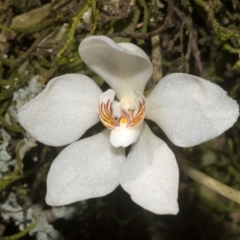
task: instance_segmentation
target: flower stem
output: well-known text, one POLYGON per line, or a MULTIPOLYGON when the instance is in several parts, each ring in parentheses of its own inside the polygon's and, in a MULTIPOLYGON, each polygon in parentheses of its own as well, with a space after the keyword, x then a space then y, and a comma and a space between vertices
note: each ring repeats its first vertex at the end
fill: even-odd
POLYGON ((188 162, 184 161, 181 160, 180 165, 180 167, 189 177, 198 182, 218 193, 223 196, 239 204, 240 204, 240 192, 210 177, 191 166, 188 162))

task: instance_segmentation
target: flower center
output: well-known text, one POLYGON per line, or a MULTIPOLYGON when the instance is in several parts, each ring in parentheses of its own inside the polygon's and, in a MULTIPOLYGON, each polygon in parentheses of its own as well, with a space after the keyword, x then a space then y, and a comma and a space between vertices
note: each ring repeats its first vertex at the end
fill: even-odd
POLYGON ((125 110, 123 111, 128 112, 135 109, 136 108, 138 103, 137 104, 137 99, 136 99, 129 97, 125 97, 123 98, 122 98, 120 102, 120 106, 121 110, 125 110))
POLYGON ((121 127, 132 128, 138 126, 143 120, 146 114, 146 100, 144 96, 139 92, 135 92, 135 97, 125 97, 120 100, 120 105, 118 101, 114 106, 115 109, 113 109, 113 104, 115 95, 114 91, 110 89, 103 93, 100 97, 98 104, 98 111, 100 119, 104 126, 110 129, 115 129, 121 127))

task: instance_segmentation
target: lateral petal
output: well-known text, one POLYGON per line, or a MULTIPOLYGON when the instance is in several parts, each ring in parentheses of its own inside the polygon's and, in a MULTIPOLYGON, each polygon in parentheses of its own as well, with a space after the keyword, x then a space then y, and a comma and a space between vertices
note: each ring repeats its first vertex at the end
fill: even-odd
POLYGON ((239 115, 239 107, 236 101, 229 97, 225 91, 219 86, 199 77, 182 73, 174 73, 164 77, 157 85, 150 95, 147 97, 148 105, 146 118, 150 119, 157 123, 174 144, 183 147, 188 147, 196 145, 209 140, 218 136, 228 129, 236 122, 239 115))
POLYGON ((55 146, 62 146, 73 142, 80 138, 86 130, 95 124, 99 121, 97 110, 97 102, 102 92, 98 86, 88 77, 80 74, 67 74, 55 78, 51 80, 40 94, 18 110, 18 119, 22 126, 34 137, 39 141, 45 144, 55 146))

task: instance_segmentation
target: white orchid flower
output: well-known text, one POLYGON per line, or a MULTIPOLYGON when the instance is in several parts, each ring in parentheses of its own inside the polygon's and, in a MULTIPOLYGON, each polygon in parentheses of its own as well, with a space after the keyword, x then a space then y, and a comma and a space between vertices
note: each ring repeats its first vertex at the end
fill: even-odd
POLYGON ((77 201, 106 195, 113 191, 120 184, 124 190, 129 193, 133 201, 144 208, 158 214, 176 214, 178 210, 177 198, 178 194, 179 171, 174 154, 166 144, 152 133, 147 124, 143 122, 144 117, 157 123, 173 143, 178 146, 187 147, 193 146, 218 136, 233 125, 239 115, 239 108, 237 103, 229 97, 225 91, 218 86, 208 81, 198 77, 181 73, 176 73, 165 76, 146 99, 143 95, 145 86, 153 71, 151 63, 147 55, 136 45, 129 43, 117 43, 104 36, 92 36, 83 40, 79 47, 80 56, 85 63, 108 83, 111 89, 103 93, 97 85, 89 77, 79 74, 67 74, 52 79, 40 94, 20 109, 18 115, 21 125, 39 141, 45 144, 55 146, 61 146, 69 144, 55 159, 50 169, 47 179, 47 191, 46 202, 50 205, 55 206, 68 204, 77 201), (82 136, 84 132, 100 120, 108 128, 94 136, 77 141, 82 136), (133 144, 127 158, 124 147, 133 144))

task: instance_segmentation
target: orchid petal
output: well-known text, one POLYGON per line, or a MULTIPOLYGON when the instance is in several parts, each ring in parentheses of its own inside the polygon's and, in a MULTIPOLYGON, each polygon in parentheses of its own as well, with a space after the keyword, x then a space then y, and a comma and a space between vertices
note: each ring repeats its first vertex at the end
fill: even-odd
POLYGON ((121 126, 111 130, 110 140, 111 144, 115 147, 126 147, 137 141, 142 130, 143 124, 143 122, 138 125, 134 127, 129 127, 121 126))
POLYGON ((45 144, 55 146, 60 146, 68 144, 75 141, 80 138, 85 131, 99 121, 97 110, 97 102, 102 92, 98 86, 89 78, 83 75, 77 74, 67 74, 55 78, 51 80, 43 91, 36 97, 18 110, 18 118, 21 125, 39 141, 45 144))
POLYGON ((182 73, 175 73, 166 76, 159 82, 147 99, 148 103, 147 118, 156 122, 170 139, 175 144, 182 147, 188 147, 196 145, 209 140, 218 136, 232 126, 236 121, 239 115, 239 107, 236 101, 230 98, 224 90, 217 85, 198 77, 182 73))
POLYGON ((111 129, 115 128, 119 126, 119 124, 114 117, 113 109, 113 105, 114 101, 115 93, 112 89, 110 89, 101 94, 101 95, 98 102, 98 111, 100 119, 104 126, 110 129, 111 129))
POLYGON ((127 191, 131 196, 132 200, 142 207, 157 214, 176 214, 178 211, 178 205, 177 201, 178 193, 179 172, 175 157, 173 153, 165 143, 154 135, 145 123, 141 136, 136 144, 133 145, 127 158, 123 165, 121 177, 121 185, 125 191, 127 191))
POLYGON ((78 201, 97 197, 104 196, 113 191, 119 184, 119 177, 121 166, 125 158, 125 153, 123 148, 113 148, 109 141, 109 130, 105 130, 105 131, 93 136, 74 143, 65 148, 57 157, 52 164, 47 179, 47 192, 46 201, 48 205, 55 206, 69 204, 78 201))
POLYGON ((146 84, 153 72, 152 65, 148 57, 144 51, 135 45, 130 43, 120 43, 118 44, 109 38, 104 36, 92 36, 83 40, 79 47, 79 52, 81 57, 86 64, 109 84, 112 89, 116 91, 116 94, 119 99, 126 96, 130 96, 134 90, 143 91, 146 84))

